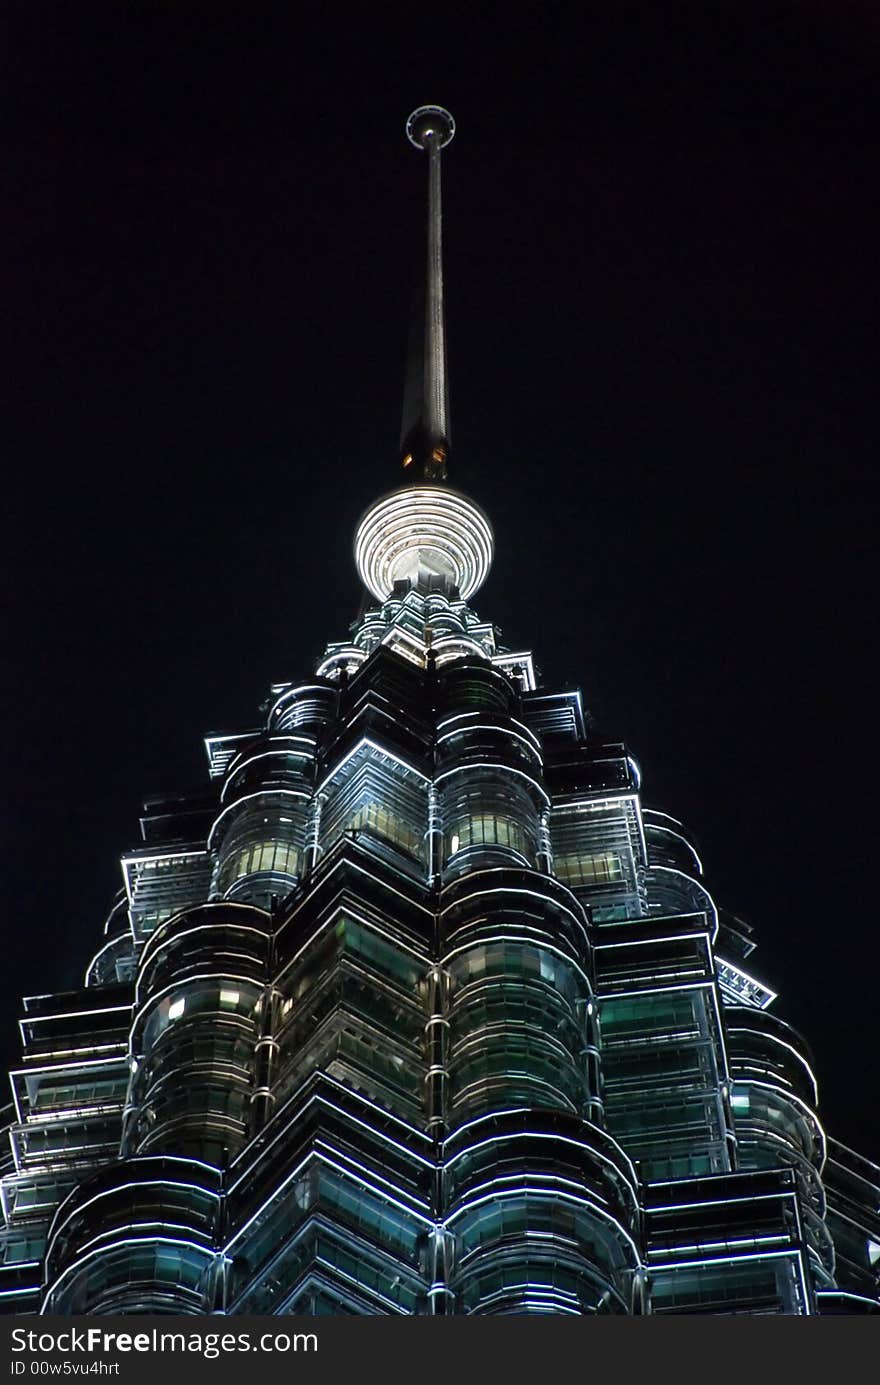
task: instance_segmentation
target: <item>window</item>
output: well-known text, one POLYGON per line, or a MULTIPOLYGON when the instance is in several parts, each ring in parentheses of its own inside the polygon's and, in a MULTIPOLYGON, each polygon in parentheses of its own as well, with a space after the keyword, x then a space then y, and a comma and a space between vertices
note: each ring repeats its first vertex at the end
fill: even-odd
POLYGON ((525 832, 520 824, 510 818, 493 814, 479 813, 460 819, 447 836, 449 856, 469 847, 498 845, 515 851, 526 856, 528 848, 525 832))
POLYGON ((299 872, 300 852, 297 846, 289 842, 277 840, 261 840, 249 843, 233 853, 224 861, 221 879, 221 884, 224 889, 237 879, 260 872, 269 872, 295 877, 299 872))
POLYGON ((360 805, 345 824, 347 830, 355 831, 361 830, 384 839, 418 857, 422 846, 422 836, 386 805, 382 803, 368 801, 360 805))
POLYGON ((613 884, 623 881, 623 872, 620 854, 615 851, 607 850, 591 854, 583 853, 555 856, 553 863, 555 875, 566 884, 577 886, 588 886, 613 884))

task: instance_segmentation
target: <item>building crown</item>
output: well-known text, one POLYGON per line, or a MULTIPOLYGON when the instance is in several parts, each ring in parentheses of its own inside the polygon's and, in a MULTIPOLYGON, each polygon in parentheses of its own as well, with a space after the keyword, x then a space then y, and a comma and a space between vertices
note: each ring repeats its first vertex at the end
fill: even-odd
POLYGON ((450 438, 442 254, 441 151, 454 137, 455 123, 450 113, 440 106, 421 106, 410 115, 405 128, 409 141, 428 155, 427 249, 423 322, 415 321, 408 356, 401 438, 401 464, 409 483, 374 503, 360 521, 355 540, 355 561, 361 580, 376 600, 384 601, 402 581, 421 591, 445 589, 467 599, 482 585, 492 563, 494 541, 490 522, 475 503, 447 485, 450 438))

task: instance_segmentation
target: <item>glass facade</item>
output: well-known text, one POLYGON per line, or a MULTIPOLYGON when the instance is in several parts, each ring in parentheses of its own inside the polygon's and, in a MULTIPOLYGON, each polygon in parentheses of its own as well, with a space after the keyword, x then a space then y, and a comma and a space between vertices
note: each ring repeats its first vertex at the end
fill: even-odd
POLYGON ((638 768, 623 747, 586 731, 579 696, 531 685, 529 656, 515 663, 453 591, 398 589, 361 620, 346 657, 308 684, 274 687, 263 727, 209 740, 209 793, 176 816, 159 803, 144 818, 145 845, 122 859, 125 887, 79 992, 26 1000, 7 1123, 11 1153, 2 1171, 2 1301, 7 1311, 325 1314, 858 1313, 878 1310, 880 1169, 823 1134, 808 1046, 770 1007, 775 995, 747 970, 751 931, 716 906, 683 825, 642 804, 638 768), (479 648, 439 665, 429 638, 442 616, 447 629, 479 630, 479 648), (393 647, 401 627, 409 640, 405 657, 393 647))
POLYGON ((538 686, 530 652, 499 648, 496 629, 466 604, 489 568, 493 539, 483 512, 430 476, 378 501, 357 530, 356 561, 375 599, 343 642, 330 645, 306 682, 273 685, 259 726, 207 739, 208 783, 201 796, 146 804, 140 845, 122 858, 123 884, 78 991, 25 999, 0 1166, 0 1304, 6 1312, 68 1314, 814 1314, 880 1312, 880 1168, 824 1135, 807 1043, 770 1009, 777 997, 751 970, 752 930, 717 906, 686 828, 642 801, 639 769, 625 747, 590 730, 580 691, 538 686))

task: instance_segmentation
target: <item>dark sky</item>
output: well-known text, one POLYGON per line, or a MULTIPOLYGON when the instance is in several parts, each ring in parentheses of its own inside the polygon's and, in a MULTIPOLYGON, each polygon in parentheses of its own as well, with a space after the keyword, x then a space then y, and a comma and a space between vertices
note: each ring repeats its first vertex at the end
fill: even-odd
POLYGON ((842 1139, 880 1157, 876 1063, 878 947, 875 907, 873 626, 878 307, 877 114, 880 25, 870 4, 712 4, 641 4, 511 5, 500 23, 479 6, 251 6, 25 5, 7 22, 4 71, 6 298, 5 674, 3 1047, 15 1058, 17 995, 79 984, 119 879, 118 854, 135 845, 141 796, 196 787, 204 780, 203 734, 252 725, 269 682, 308 675, 327 641, 343 638, 360 602, 350 542, 361 509, 395 481, 407 311, 423 238, 424 162, 404 141, 403 122, 413 106, 437 100, 453 110, 459 131, 445 161, 446 259, 455 479, 486 506, 497 532, 497 563, 475 604, 514 647, 532 646, 548 682, 580 682, 600 725, 627 740, 643 767, 645 798, 693 827, 716 899, 753 923, 760 944, 752 968, 782 994, 776 1008, 814 1043, 825 1124, 842 1139))

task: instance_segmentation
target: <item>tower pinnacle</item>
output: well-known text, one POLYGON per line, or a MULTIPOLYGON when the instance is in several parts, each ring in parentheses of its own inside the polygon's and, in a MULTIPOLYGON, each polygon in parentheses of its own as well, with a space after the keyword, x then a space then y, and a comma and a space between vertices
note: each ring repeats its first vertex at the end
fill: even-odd
POLYGON ((401 442, 401 459, 405 477, 403 486, 376 501, 362 517, 355 538, 355 560, 362 582, 376 600, 384 603, 400 581, 422 592, 447 591, 466 601, 483 583, 492 563, 494 541, 490 522, 475 503, 446 484, 450 432, 446 367, 442 271, 440 153, 453 137, 455 125, 450 113, 437 106, 422 106, 410 116, 405 130, 412 145, 427 152, 429 163, 427 253, 424 324, 410 345, 401 442))
POLYGON ((411 114, 405 127, 409 142, 428 154, 427 251, 423 332, 419 333, 417 326, 408 362, 401 437, 401 458, 404 469, 412 480, 442 481, 446 479, 450 436, 443 291, 441 174, 441 150, 452 141, 456 124, 448 111, 438 106, 422 106, 411 114))

